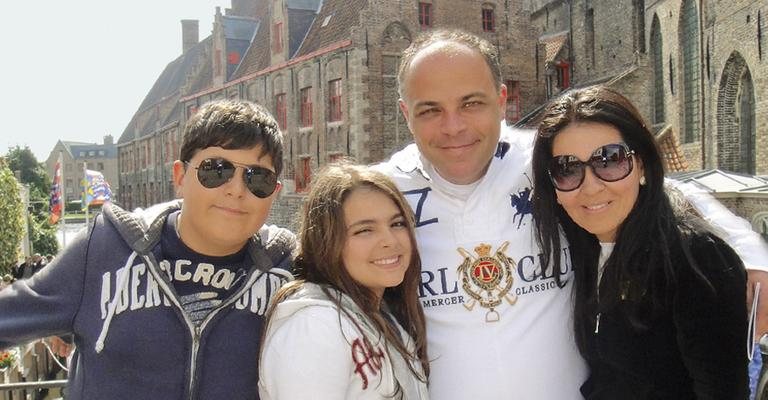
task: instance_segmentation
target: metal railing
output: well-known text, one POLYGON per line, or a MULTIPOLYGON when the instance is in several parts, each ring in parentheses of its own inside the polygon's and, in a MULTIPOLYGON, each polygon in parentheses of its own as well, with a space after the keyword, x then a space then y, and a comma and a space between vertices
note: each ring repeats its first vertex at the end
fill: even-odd
POLYGON ((67 382, 66 378, 67 372, 60 359, 52 353, 50 347, 43 341, 37 341, 15 349, 16 364, 0 371, 0 400, 42 400, 63 399, 67 382))
MULTIPOLYGON (((0 384, 0 399, 5 400, 41 399, 45 398, 42 394, 41 389, 48 389, 65 388, 68 380, 52 380, 50 381, 42 381, 20 382, 8 383, 0 384)), ((58 399, 64 399, 63 395, 62 397, 58 397, 58 399)))

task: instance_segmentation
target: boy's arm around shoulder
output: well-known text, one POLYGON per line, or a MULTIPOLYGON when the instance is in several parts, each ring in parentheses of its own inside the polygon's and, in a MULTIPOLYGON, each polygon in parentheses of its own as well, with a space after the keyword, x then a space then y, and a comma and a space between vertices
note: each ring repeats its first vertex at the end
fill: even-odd
POLYGON ((259 230, 258 234, 272 263, 270 268, 277 268, 282 269, 293 274, 294 266, 294 261, 297 251, 297 240, 296 235, 287 229, 278 227, 274 225, 265 225, 259 230))
POLYGON ((56 256, 52 262, 43 268, 29 279, 17 281, 0 292, 0 348, 25 343, 39 338, 73 333, 73 324, 80 306, 83 291, 86 266, 86 257, 90 235, 84 231, 78 234, 72 242, 56 256))

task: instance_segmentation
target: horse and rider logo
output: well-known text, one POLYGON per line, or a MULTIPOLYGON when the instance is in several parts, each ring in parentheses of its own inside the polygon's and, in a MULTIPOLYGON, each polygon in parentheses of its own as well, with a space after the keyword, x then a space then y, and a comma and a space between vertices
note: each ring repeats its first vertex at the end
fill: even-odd
MULTIPOLYGON (((510 194, 510 199, 511 205, 515 210, 513 217, 512 223, 517 222, 517 229, 520 229, 522 222, 526 215, 532 215, 532 194, 533 190, 532 187, 524 187, 523 190, 519 190, 517 194, 510 194)), ((524 174, 530 183, 531 181, 527 174, 524 174)))
POLYGON ((482 243, 474 248, 477 257, 473 256, 470 252, 462 248, 456 249, 465 258, 458 270, 464 291, 473 299, 464 305, 470 312, 478 303, 483 307, 488 309, 485 318, 486 322, 496 322, 501 318, 495 308, 505 300, 511 305, 515 304, 518 296, 509 294, 514 281, 512 270, 516 264, 514 260, 505 254, 509 242, 505 241, 496 251, 492 257, 491 252, 492 246, 482 243))

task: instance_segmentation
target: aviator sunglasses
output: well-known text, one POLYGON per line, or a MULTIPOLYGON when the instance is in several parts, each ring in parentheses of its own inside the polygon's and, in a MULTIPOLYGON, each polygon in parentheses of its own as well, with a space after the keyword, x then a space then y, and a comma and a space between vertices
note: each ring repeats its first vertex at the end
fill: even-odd
POLYGON ((556 156, 551 159, 548 171, 551 181, 556 189, 564 192, 573 191, 581 186, 585 178, 585 170, 588 165, 596 176, 604 182, 615 182, 625 178, 633 171, 633 159, 634 151, 629 149, 627 145, 622 143, 604 145, 595 150, 587 161, 582 161, 573 155, 564 155, 556 156))
MULTIPOLYGON (((235 163, 222 158, 209 158, 203 160, 197 167, 191 166, 197 170, 197 177, 201 185, 210 189, 219 187, 231 180, 234 175, 237 168, 243 168, 243 179, 246 186, 253 195, 260 198, 267 198, 275 191, 277 184, 277 175, 272 171, 266 168, 258 166, 251 166, 235 163)), ((185 161, 185 165, 189 165, 189 161, 185 161)))

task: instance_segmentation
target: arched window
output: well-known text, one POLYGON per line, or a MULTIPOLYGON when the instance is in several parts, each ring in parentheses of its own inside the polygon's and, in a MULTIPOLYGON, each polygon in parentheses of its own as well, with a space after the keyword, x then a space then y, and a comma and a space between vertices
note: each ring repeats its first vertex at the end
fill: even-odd
POLYGON ((680 40, 682 51, 683 75, 682 79, 683 91, 683 120, 682 129, 684 142, 688 143, 693 142, 699 138, 700 120, 700 68, 699 29, 698 14, 695 0, 685 0, 682 7, 680 22, 680 40))
POLYGON ((645 0, 633 0, 633 17, 634 39, 634 50, 641 53, 646 53, 645 38, 645 0))
POLYGON ((740 138, 739 142, 740 146, 740 172, 744 172, 750 174, 755 174, 756 170, 756 148, 755 111, 755 107, 754 90, 751 75, 748 68, 746 68, 740 79, 738 96, 739 118, 740 138))
POLYGON ((654 123, 661 123, 665 121, 664 98, 664 89, 663 72, 664 68, 663 53, 663 45, 658 16, 655 15, 652 23, 650 41, 654 81, 653 103, 654 111, 654 123))
POLYGON ((720 80, 717 107, 717 136, 716 134, 718 168, 729 171, 754 174, 756 170, 756 127, 755 118, 756 112, 754 86, 749 68, 743 57, 737 52, 733 52, 727 61, 720 80))

